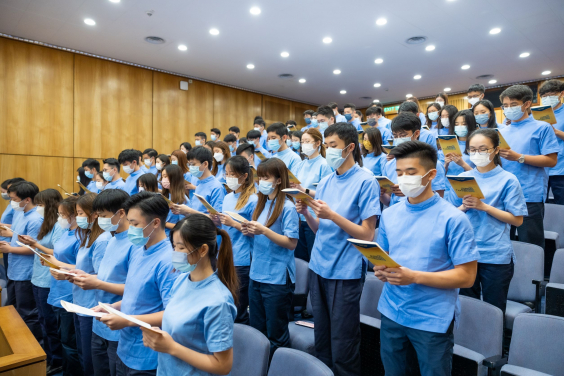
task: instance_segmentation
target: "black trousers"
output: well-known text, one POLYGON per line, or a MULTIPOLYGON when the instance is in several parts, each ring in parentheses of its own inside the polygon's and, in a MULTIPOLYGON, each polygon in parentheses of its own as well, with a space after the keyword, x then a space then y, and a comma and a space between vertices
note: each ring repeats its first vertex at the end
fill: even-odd
POLYGON ((510 236, 511 240, 517 240, 517 236, 519 241, 541 246, 544 250, 545 246, 544 231, 543 219, 544 219, 544 202, 534 203, 527 202, 528 215, 523 217, 523 223, 520 227, 511 226, 510 236), (517 235, 515 234, 517 229, 517 235))
POLYGON ((237 315, 235 321, 237 323, 248 325, 249 323, 249 315, 248 311, 249 301, 249 282, 250 266, 236 266, 236 271, 239 281, 239 292, 237 310, 237 315))
POLYGON ((514 273, 514 264, 512 260, 509 264, 494 264, 478 263, 478 268, 476 278, 474 284, 471 288, 460 288, 460 294, 480 300, 483 295, 483 301, 491 304, 501 309, 505 315, 509 285, 514 273))
POLYGON ((58 334, 62 345, 63 357, 63 376, 83 376, 82 366, 79 360, 74 321, 74 314, 66 311, 65 309, 58 307, 52 306, 53 311, 56 315, 57 321, 58 334))

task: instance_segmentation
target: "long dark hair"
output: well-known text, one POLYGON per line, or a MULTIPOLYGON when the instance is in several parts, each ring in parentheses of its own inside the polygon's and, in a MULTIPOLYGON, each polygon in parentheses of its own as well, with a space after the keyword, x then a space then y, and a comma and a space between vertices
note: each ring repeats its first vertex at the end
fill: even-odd
MULTIPOLYGON (((212 153, 212 154, 216 154, 213 150, 215 148, 217 148, 221 150, 224 156, 223 163, 224 164, 231 157, 231 153, 229 147, 227 143, 222 141, 216 141, 212 149, 212 153)), ((222 163, 217 162, 213 157, 212 163, 213 165, 211 171, 212 175, 216 175, 218 171, 218 165, 222 163)))
MULTIPOLYGON (((86 187, 87 187, 91 180, 90 178, 86 177, 85 173, 85 169, 83 167, 79 167, 77 170, 77 171, 79 175, 79 179, 80 183, 86 187)), ((82 187, 80 187, 78 194, 82 196, 83 195, 86 193, 82 187)))
POLYGON ((213 269, 217 258, 217 273, 220 280, 228 289, 232 295, 236 305, 238 302, 238 296, 239 282, 233 260, 233 255, 231 239, 225 230, 217 228, 213 222, 208 216, 201 214, 193 214, 178 222, 170 232, 170 240, 173 245, 173 233, 179 231, 185 245, 191 245, 195 250, 206 244, 209 249, 207 254, 213 269), (217 235, 221 235, 221 244, 218 250, 217 239, 217 235))
MULTIPOLYGON (((473 132, 476 131, 476 123, 475 118, 471 110, 468 109, 459 111, 454 117, 454 121, 460 117, 463 117, 467 127, 468 132, 466 137, 468 141, 468 139, 473 132)), ((455 135, 454 127, 455 128, 454 122, 449 129, 449 135, 455 135)), ((468 154, 469 143, 466 141, 465 153, 468 154)))
MULTIPOLYGON (((483 128, 475 131, 468 137, 467 142, 467 147, 469 147, 470 142, 473 137, 477 135, 481 135, 485 137, 490 139, 495 149, 499 147, 500 140, 498 132, 496 130, 487 128, 483 128)), ((501 158, 500 158, 499 151, 494 157, 493 162, 498 166, 502 166, 501 158)))
MULTIPOLYGON (((170 200, 177 204, 183 204, 185 201, 185 192, 184 179, 181 168, 179 166, 170 164, 163 169, 167 172, 167 174, 170 184, 170 189, 163 188, 161 193, 168 198, 170 193, 170 200)), ((162 185, 162 178, 161 183, 162 185)))
MULTIPOLYGON (((137 186, 139 189, 140 184, 144 184, 143 185, 145 191, 157 193, 158 191, 158 183, 157 178, 155 175, 148 173, 150 174, 143 174, 138 178, 137 182, 137 186)), ((159 174, 163 171, 158 171, 159 174)))
POLYGON ((247 177, 245 181, 242 185, 242 189, 241 194, 236 203, 235 209, 238 210, 244 207, 247 203, 251 195, 255 193, 256 189, 254 184, 253 173, 251 170, 248 160, 244 157, 239 155, 240 156, 234 156, 228 159, 226 166, 228 165, 232 171, 236 174, 241 175, 247 174, 247 177))
MULTIPOLYGON (((81 243, 81 247, 87 246, 87 248, 91 247, 92 245, 97 239, 104 231, 99 226, 97 220, 92 220, 90 229, 83 229, 79 227, 77 229, 77 234, 79 239, 81 243)), ((79 206, 85 212, 89 219, 94 214, 93 205, 94 200, 98 194, 92 193, 87 193, 79 198, 76 202, 76 205, 79 206)))
MULTIPOLYGON (((268 219, 265 225, 267 227, 271 227, 282 213, 284 206, 286 197, 293 201, 292 197, 281 191, 290 187, 289 179, 286 164, 278 158, 271 158, 260 163, 257 169, 258 178, 267 178, 274 177, 274 179, 280 179, 280 184, 276 186, 275 190, 276 194, 276 199, 271 203, 268 214, 268 219)), ((257 205, 253 213, 252 221, 257 221, 264 208, 269 197, 259 192, 257 205)))
MULTIPOLYGON (((498 128, 496 120, 495 111, 493 104, 488 100, 479 100, 473 107, 472 112, 476 109, 478 105, 482 105, 490 111, 490 115, 487 124, 486 128, 498 128)), ((480 128, 481 128, 479 124, 478 126, 480 128)))
POLYGON ((383 153, 382 144, 382 137, 381 133, 377 127, 371 127, 364 132, 367 136, 369 141, 373 148, 371 152, 368 152, 364 147, 362 148, 364 158, 368 154, 373 152, 374 156, 378 156, 383 153))
MULTIPOLYGON (((455 116, 458 112, 458 108, 453 105, 445 105, 440 111, 441 114, 443 110, 446 110, 449 115, 449 129, 454 127, 455 116)), ((443 129, 444 127, 440 121, 437 125, 438 130, 439 129, 443 129)))
POLYGON ((440 123, 440 119, 441 107, 438 103, 432 103, 428 105, 426 111, 426 124, 429 129, 431 129, 432 125, 432 121, 428 116, 430 107, 433 107, 437 110, 439 115, 436 121, 437 121, 437 128, 440 123))
MULTIPOLYGON (((178 165, 182 171, 182 174, 186 174, 188 171, 188 164, 187 155, 183 152, 180 150, 174 150, 171 155, 176 156, 178 165)), ((171 163, 172 165, 172 160, 171 163)))
MULTIPOLYGON (((162 173, 162 171, 166 166, 170 164, 170 157, 165 154, 161 154, 157 156, 157 160, 158 159, 162 162, 162 166, 161 170, 157 170, 157 171, 155 174, 155 175, 158 181, 159 180, 162 173)), ((155 163, 156 165, 156 161, 155 159, 155 163)))
POLYGON ((58 207, 60 203, 63 199, 61 195, 58 190, 52 189, 47 189, 40 192, 35 196, 33 201, 35 205, 44 205, 44 219, 39 232, 37 236, 37 240, 43 239, 53 228, 57 222, 58 216, 58 207))

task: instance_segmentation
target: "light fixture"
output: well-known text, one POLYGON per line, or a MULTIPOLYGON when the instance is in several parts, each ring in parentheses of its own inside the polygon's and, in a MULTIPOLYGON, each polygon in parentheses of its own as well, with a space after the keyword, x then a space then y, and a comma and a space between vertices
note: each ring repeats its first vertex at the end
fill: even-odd
POLYGON ((491 29, 489 33, 493 35, 500 33, 501 29, 499 28, 494 28, 492 29, 491 29))
POLYGON ((187 46, 185 45, 178 45, 178 49, 181 51, 185 51, 187 50, 187 46))
POLYGON ((346 94, 346 90, 342 90, 341 89, 340 94, 346 94))
POLYGON ((339 69, 335 69, 333 72, 333 74, 337 75, 341 74, 341 71, 339 69))
POLYGON ((306 79, 302 78, 300 80, 299 78, 299 83, 305 83, 306 81, 306 79))
POLYGON ((531 55, 529 54, 531 53, 525 52, 523 53, 522 53, 518 56, 521 58, 525 58, 531 55))
POLYGON ((434 45, 430 45, 425 48, 427 52, 428 51, 432 51, 435 50, 435 46, 434 45))
POLYGON ((209 30, 209 33, 212 35, 217 35, 219 34, 219 30, 215 28, 213 28, 209 30))
POLYGON ((451 88, 449 87, 445 88, 442 90, 445 92, 450 92, 451 90, 451 88))
POLYGON ((257 7, 254 7, 250 8, 250 13, 253 15, 259 15, 261 13, 261 9, 257 7))
POLYGON ((380 18, 376 20, 376 24, 380 26, 385 25, 387 23, 387 19, 384 18, 380 18))
POLYGON ((285 51, 280 54, 282 58, 283 57, 285 58, 289 57, 289 53, 285 51))
POLYGON ((328 44, 330 44, 332 42, 332 38, 328 37, 324 37, 326 38, 323 38, 323 43, 328 44))
POLYGON ((246 67, 251 70, 255 68, 256 67, 252 64, 248 64, 246 67))
POLYGON ((86 19, 84 19, 84 23, 91 26, 93 26, 97 23, 92 19, 88 18, 86 19))
POLYGON ((118 3, 122 0, 109 0, 110 2, 114 3, 118 3))
POLYGON ((380 83, 376 83, 375 82, 374 87, 379 87, 382 85, 380 83))
POLYGON ((497 83, 497 80, 493 79, 487 82, 490 84, 494 84, 497 83))
POLYGON ((415 75, 413 78, 416 80, 421 79, 421 75, 415 75))
POLYGON ((461 69, 466 70, 470 68, 470 65, 466 65, 468 64, 464 65, 461 67, 461 69))
POLYGON ((412 97, 414 95, 410 94, 408 94, 407 93, 406 98, 412 97))
POLYGON ((548 71, 544 71, 543 70, 542 75, 547 75, 551 74, 551 71, 547 70, 548 71))
POLYGON ((376 64, 381 64, 383 61, 383 59, 379 58, 378 57, 375 61, 376 64))
POLYGON ((373 103, 376 103, 381 102, 377 99, 373 100, 373 103))

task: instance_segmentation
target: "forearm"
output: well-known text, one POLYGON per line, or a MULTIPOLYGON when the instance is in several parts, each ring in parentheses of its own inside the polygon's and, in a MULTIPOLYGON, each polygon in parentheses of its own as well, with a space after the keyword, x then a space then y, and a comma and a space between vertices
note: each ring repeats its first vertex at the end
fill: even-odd
POLYGON ((353 238, 361 240, 372 241, 374 240, 375 228, 376 220, 376 216, 371 217, 361 223, 361 225, 358 225, 352 222, 333 211, 333 217, 330 219, 338 226, 353 238))
POLYGON ((472 167, 466 163, 463 159, 461 159, 461 163, 459 163, 459 167, 460 165, 465 171, 469 171, 472 170, 472 167))
MULTIPOLYGON (((155 327, 161 327, 162 325, 162 318, 164 313, 164 309, 163 311, 142 315, 130 315, 133 317, 137 319, 147 323, 155 327)), ((128 321, 130 327, 131 326, 137 326, 137 325, 133 323, 128 321)))
POLYGON ((304 213, 304 217, 306 218, 306 221, 311 230, 315 233, 318 231, 319 223, 319 219, 314 217, 313 216, 308 210, 305 215, 304 213))
POLYGON ((557 162, 557 157, 556 153, 546 155, 525 155, 524 163, 532 166, 544 168, 547 167, 554 167, 557 162))
POLYGON ((294 250, 297 244, 297 239, 293 239, 283 235, 277 233, 268 228, 267 228, 264 234, 267 238, 277 245, 284 248, 291 250, 294 250))
POLYGON ((167 229, 173 229, 176 224, 177 223, 172 223, 166 222, 165 227, 167 229))
POLYGON ((176 342, 175 342, 170 352, 171 355, 189 364, 198 369, 208 373, 220 375, 226 375, 231 371, 233 358, 232 350, 227 350, 230 352, 230 356, 222 356, 218 357, 216 353, 208 355, 200 353, 183 346, 176 342))
POLYGON ((121 284, 111 283, 103 281, 98 280, 98 284, 96 285, 96 289, 102 290, 113 294, 123 296, 125 284, 121 284))
POLYGON ((33 255, 34 253, 29 248, 25 247, 9 247, 8 252, 9 253, 11 253, 21 255, 33 255))
POLYGON ((464 288, 468 288, 472 286, 476 277, 477 265, 477 261, 473 261, 464 265, 469 266, 464 268, 456 267, 454 269, 437 272, 416 272, 415 283, 432 287, 444 289, 464 288))
POLYGON ((553 127, 554 131, 556 136, 561 139, 564 140, 564 132, 557 129, 553 127))
POLYGON ((501 210, 489 205, 485 204, 484 212, 488 214, 502 222, 507 223, 513 226, 519 227, 523 222, 523 216, 516 216, 506 211, 501 210))
POLYGON ((38 243, 35 243, 35 247, 40 250, 50 255, 53 255, 53 249, 48 248, 38 243))

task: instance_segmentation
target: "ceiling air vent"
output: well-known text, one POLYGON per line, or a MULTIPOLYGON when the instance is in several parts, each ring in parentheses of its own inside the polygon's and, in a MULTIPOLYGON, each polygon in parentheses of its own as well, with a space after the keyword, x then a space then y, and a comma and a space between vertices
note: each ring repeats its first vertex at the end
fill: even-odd
POLYGON ((484 74, 486 75, 481 75, 476 77, 476 79, 482 79, 484 80, 493 78, 495 76, 492 74, 484 74))
POLYGON ((165 42, 166 41, 162 38, 155 36, 149 36, 145 38, 145 41, 152 44, 164 44, 165 42))
POLYGON ((416 37, 412 37, 406 40, 406 43, 411 45, 424 43, 427 39, 427 37, 423 36, 414 36, 416 37))
POLYGON ((290 79, 294 77, 292 74, 286 73, 284 74, 279 74, 278 77, 282 79, 290 79))
POLYGON ((364 97, 359 97, 360 100, 372 100, 372 97, 366 96, 362 96, 364 97))

